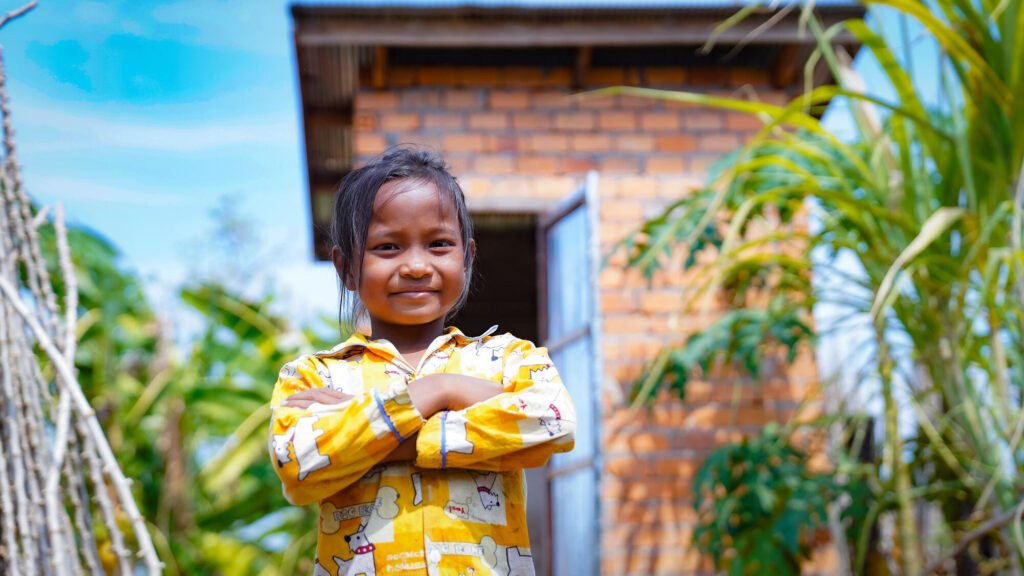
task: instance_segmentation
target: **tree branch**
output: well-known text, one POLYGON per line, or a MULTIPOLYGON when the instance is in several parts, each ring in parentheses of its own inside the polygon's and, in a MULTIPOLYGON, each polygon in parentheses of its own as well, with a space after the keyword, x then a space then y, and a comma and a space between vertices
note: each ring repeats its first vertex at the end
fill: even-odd
POLYGON ((0 20, 0 28, 15 19, 22 16, 37 6, 37 0, 33 0, 26 5, 20 8, 7 13, 0 20))
POLYGON ((934 573, 941 568, 943 564, 953 559, 962 552, 973 542, 992 532, 1000 529, 1021 516, 1024 511, 1024 499, 1015 508, 990 519, 973 530, 963 535, 945 555, 929 564, 921 576, 927 576, 934 573))

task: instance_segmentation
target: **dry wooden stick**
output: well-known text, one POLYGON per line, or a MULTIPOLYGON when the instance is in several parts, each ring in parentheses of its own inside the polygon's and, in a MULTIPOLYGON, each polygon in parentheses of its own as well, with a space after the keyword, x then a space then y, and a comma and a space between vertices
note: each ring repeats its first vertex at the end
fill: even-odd
POLYGON ((923 572, 923 576, 927 576, 936 572, 947 562, 953 559, 967 548, 973 542, 990 533, 1001 529, 1018 519, 1024 514, 1024 499, 1012 509, 990 519, 974 529, 962 535, 951 548, 947 550, 944 556, 937 559, 928 565, 923 572))
POLYGON ((99 575, 104 573, 100 562, 88 505, 89 499, 85 483, 82 478, 83 464, 81 456, 81 444, 72 433, 72 449, 65 464, 65 476, 69 486, 68 494, 74 510, 76 527, 81 541, 80 548, 90 574, 99 575))
POLYGON ((129 551, 125 545, 123 535, 118 525, 114 508, 107 493, 108 488, 103 478, 103 471, 92 445, 91 438, 81 421, 75 421, 85 449, 83 453, 93 487, 93 498, 100 510, 104 522, 108 527, 111 547, 119 564, 119 569, 122 574, 130 572, 130 562, 129 551))
POLYGON ((29 11, 37 6, 37 0, 33 0, 26 5, 18 9, 9 12, 0 19, 0 29, 2 27, 11 21, 25 14, 29 11))
MULTIPOLYGON (((11 115, 6 89, 6 74, 2 46, 0 46, 0 111, 5 159, 4 165, 12 185, 4 189, 9 198, 11 208, 20 211, 20 218, 12 218, 19 241, 19 251, 25 264, 30 288, 37 304, 44 306, 45 313, 40 316, 50 333, 57 337, 61 329, 58 318, 55 296, 53 292, 47 268, 39 250, 39 243, 35 227, 31 226, 33 218, 30 212, 30 202, 23 192, 20 177, 20 167, 17 162, 15 153, 14 132, 10 121, 11 115)), ((21 14, 27 12, 34 5, 28 5, 21 14)))
MULTIPOLYGON (((4 575, 103 574, 94 532, 94 513, 102 519, 122 574, 134 574, 138 568, 117 521, 122 510, 132 523, 139 557, 148 574, 160 574, 162 568, 142 517, 98 421, 81 388, 74 370, 78 297, 63 211, 58 205, 54 224, 60 270, 64 283, 63 311, 59 308, 47 264, 42 255, 39 229, 47 220, 47 208, 35 212, 22 187, 6 88, 6 77, 0 47, 0 134, 2 141, 0 164, 0 525, 0 570, 4 575), (38 344, 57 373, 55 380, 43 375, 36 349, 38 344), (55 383, 56 399, 48 388, 55 383)), ((35 1, 0 17, 0 28, 37 6, 35 1)))
MULTIPOLYGON (((25 476, 25 458, 22 452, 22 443, 18 433, 22 429, 18 418, 20 394, 15 394, 12 357, 13 345, 0 346, 0 368, 3 372, 0 378, 5 400, 5 423, 10 431, 8 435, 13 472, 12 480, 14 484, 16 524, 21 538, 30 538, 34 533, 28 512, 28 497, 25 492, 26 481, 25 476)), ((0 321, 0 330, 3 330, 3 336, 0 340, 8 340, 10 334, 15 331, 11 328, 20 328, 14 317, 6 310, 10 307, 7 302, 0 301, 0 308, 4 313, 0 321), (8 327, 8 321, 15 325, 8 327)), ((35 549, 33 545, 21 547, 22 565, 28 568, 35 565, 35 549)))
MULTIPOLYGON (((56 421, 56 431, 50 470, 46 479, 45 494, 47 509, 47 521, 52 543, 62 542, 73 543, 74 539, 69 529, 64 536, 59 534, 59 516, 63 514, 60 496, 60 480, 64 461, 71 415, 71 393, 65 389, 67 384, 59 377, 57 381, 61 389, 56 421)), ((65 282, 65 329, 64 355, 73 361, 75 350, 75 327, 77 319, 77 286, 71 262, 70 250, 67 244, 62 205, 58 204, 54 223, 57 239, 58 255, 65 282)), ((64 559, 64 551, 55 549, 51 555, 52 566, 55 574, 65 574, 64 559)))
POLYGON ((143 560, 151 574, 159 574, 162 566, 156 553, 142 517, 135 503, 127 480, 121 473, 115 457, 95 416, 95 412, 89 403, 69 366, 45 330, 31 314, 11 285, 4 279, 0 278, 0 290, 35 335, 37 342, 49 358, 59 376, 63 379, 70 394, 79 417, 83 422, 91 440, 95 445, 103 464, 106 475, 111 481, 120 500, 120 503, 133 526, 143 560))
MULTIPOLYGON (((97 500, 103 512, 115 551, 122 560, 122 572, 131 573, 129 553, 120 536, 112 504, 105 494, 107 488, 103 476, 110 477, 121 504, 132 519, 145 562, 151 574, 159 573, 159 564, 124 478, 120 474, 112 453, 67 361, 48 333, 33 316, 7 278, 2 278, 0 290, 7 298, 3 304, 5 312, 10 307, 18 314, 6 313, 4 318, 16 322, 21 332, 25 323, 29 326, 57 370, 67 406, 75 405, 79 414, 86 420, 83 426, 86 436, 95 441, 86 443, 92 449, 100 448, 100 465, 87 448, 86 457, 94 464, 97 500)), ((74 538, 61 534, 58 507, 53 496, 53 475, 47 478, 49 491, 46 503, 41 502, 38 478, 43 478, 42 470, 30 458, 19 458, 14 474, 27 482, 15 482, 15 486, 28 485, 28 494, 18 493, 18 502, 34 500, 38 503, 31 509, 47 509, 49 542, 30 544, 22 547, 29 555, 24 563, 29 571, 36 565, 35 550, 68 550, 74 538)), ((26 382, 13 382, 24 386, 13 386, 5 397, 18 402, 14 410, 17 429, 29 431, 23 435, 15 435, 19 454, 44 454, 45 448, 36 441, 43 435, 38 423, 43 419, 38 400, 38 390, 31 390, 26 382)), ((10 381, 12 373, 40 376, 29 380, 42 381, 37 364, 25 362, 33 355, 21 354, 14 360, 5 354, 4 380, 10 381), (12 365, 21 364, 20 370, 13 369, 12 365)), ((34 515, 21 515, 18 520, 25 526, 21 536, 33 539, 38 532, 33 525, 34 515)), ((62 268, 69 277, 73 275, 65 239, 58 239, 61 248, 62 268)), ((12 195, 6 193, 8 221, 16 221, 23 214, 11 208, 12 195)), ((36 239, 24 235, 25 228, 14 225, 15 233, 22 242, 34 244, 36 239)), ((57 446, 66 444, 67 427, 59 424, 68 420, 58 415, 58 427, 65 431, 57 435, 62 439, 57 446)), ((61 559, 55 558, 54 573, 62 573, 61 559)), ((15 355, 25 347, 8 347, 4 351, 15 355)), ((72 305, 76 300, 71 279, 72 291, 67 302, 72 305)), ((64 349, 73 353, 74 345, 65 341, 64 349)), ((63 227, 58 226, 58 237, 66 235, 63 227)), ((42 295, 37 291, 33 291, 37 298, 42 295)), ((70 310, 77 308, 75 303, 70 310)))
MULTIPOLYGON (((21 510, 22 506, 15 506, 15 502, 20 502, 16 488, 21 485, 13 482, 8 471, 9 467, 15 476, 21 465, 20 450, 16 436, 12 414, 14 410, 13 379, 10 355, 14 342, 9 330, 8 323, 10 316, 7 312, 7 304, 0 300, 0 390, 3 394, 0 398, 0 462, 0 507, 3 513, 3 535, 6 552, 6 565, 10 574, 19 576, 22 572, 22 552, 18 536, 19 530, 25 530, 25 524, 21 510), (11 456, 7 458, 9 449, 11 456)), ((0 253, 0 277, 13 276, 13 266, 6 255, 12 254, 8 248, 11 242, 6 235, 0 234, 0 247, 4 248, 0 253)), ((7 219, 4 210, 0 210, 0 222, 3 226, 0 230, 6 230, 7 219)), ((5 178, 0 178, 0 186, 6 185, 5 178)))
MULTIPOLYGON (((16 383, 20 385, 17 390, 21 395, 23 411, 21 416, 22 429, 28 433, 18 435, 22 442, 22 450, 27 457, 25 461, 27 491, 34 510, 40 510, 44 513, 29 516, 35 525, 32 538, 39 541, 40 558, 41 562, 51 554, 55 544, 50 540, 43 537, 47 529, 46 516, 46 505, 43 492, 43 470, 48 457, 42 411, 38 405, 38 396, 32 388, 33 384, 32 379, 21 376, 16 383)), ((23 344, 15 348, 16 360, 20 365, 19 373, 23 375, 32 373, 27 366, 35 361, 31 356, 29 348, 23 344)))
MULTIPOLYGON (((65 328, 64 356, 71 361, 72 369, 76 348, 76 333, 78 298, 77 286, 67 240, 62 206, 58 204, 56 209, 55 226, 59 259, 65 284, 65 328)), ((66 446, 71 414, 71 394, 65 390, 61 390, 58 410, 52 467, 47 480, 47 490, 57 492, 66 446)), ((66 385, 63 381, 57 380, 62 388, 66 385)))
POLYGON ((0 422, 0 510, 3 514, 3 523, 1 527, 3 532, 3 540, 8 560, 6 564, 11 576, 20 576, 20 564, 16 558, 20 555, 18 543, 15 533, 14 502, 11 492, 11 487, 7 472, 8 464, 6 456, 6 448, 4 440, 6 436, 2 429, 4 423, 0 422))

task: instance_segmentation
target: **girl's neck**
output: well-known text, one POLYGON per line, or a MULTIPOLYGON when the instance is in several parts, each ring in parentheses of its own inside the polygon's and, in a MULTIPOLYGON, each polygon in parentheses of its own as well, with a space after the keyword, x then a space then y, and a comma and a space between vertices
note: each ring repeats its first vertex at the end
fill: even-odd
POLYGON ((387 339, 404 357, 419 356, 431 343, 435 339, 443 333, 444 323, 443 317, 430 323, 419 325, 400 325, 377 321, 371 318, 370 323, 372 339, 387 339))

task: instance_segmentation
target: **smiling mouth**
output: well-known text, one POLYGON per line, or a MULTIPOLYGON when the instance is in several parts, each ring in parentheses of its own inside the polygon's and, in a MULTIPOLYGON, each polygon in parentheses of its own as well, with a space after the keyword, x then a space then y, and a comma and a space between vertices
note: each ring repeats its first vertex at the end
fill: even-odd
POLYGON ((411 298, 422 297, 426 297, 435 293, 437 291, 431 290, 407 290, 394 293, 393 295, 401 297, 407 297, 411 298))

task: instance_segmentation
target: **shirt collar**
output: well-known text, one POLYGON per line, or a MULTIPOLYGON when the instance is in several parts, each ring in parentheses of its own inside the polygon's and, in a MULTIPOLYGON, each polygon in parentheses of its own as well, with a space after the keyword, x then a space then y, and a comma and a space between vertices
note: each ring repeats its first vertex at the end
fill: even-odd
MULTIPOLYGON (((316 353, 317 356, 337 358, 342 357, 356 349, 368 349, 385 356, 392 360, 402 357, 390 341, 384 339, 372 340, 362 333, 355 332, 348 339, 329 350, 316 353)), ((478 341, 492 334, 497 330, 498 326, 494 325, 480 335, 475 337, 467 336, 457 327, 451 326, 445 328, 442 334, 433 340, 422 357, 426 358, 453 339, 468 342, 478 341)))

